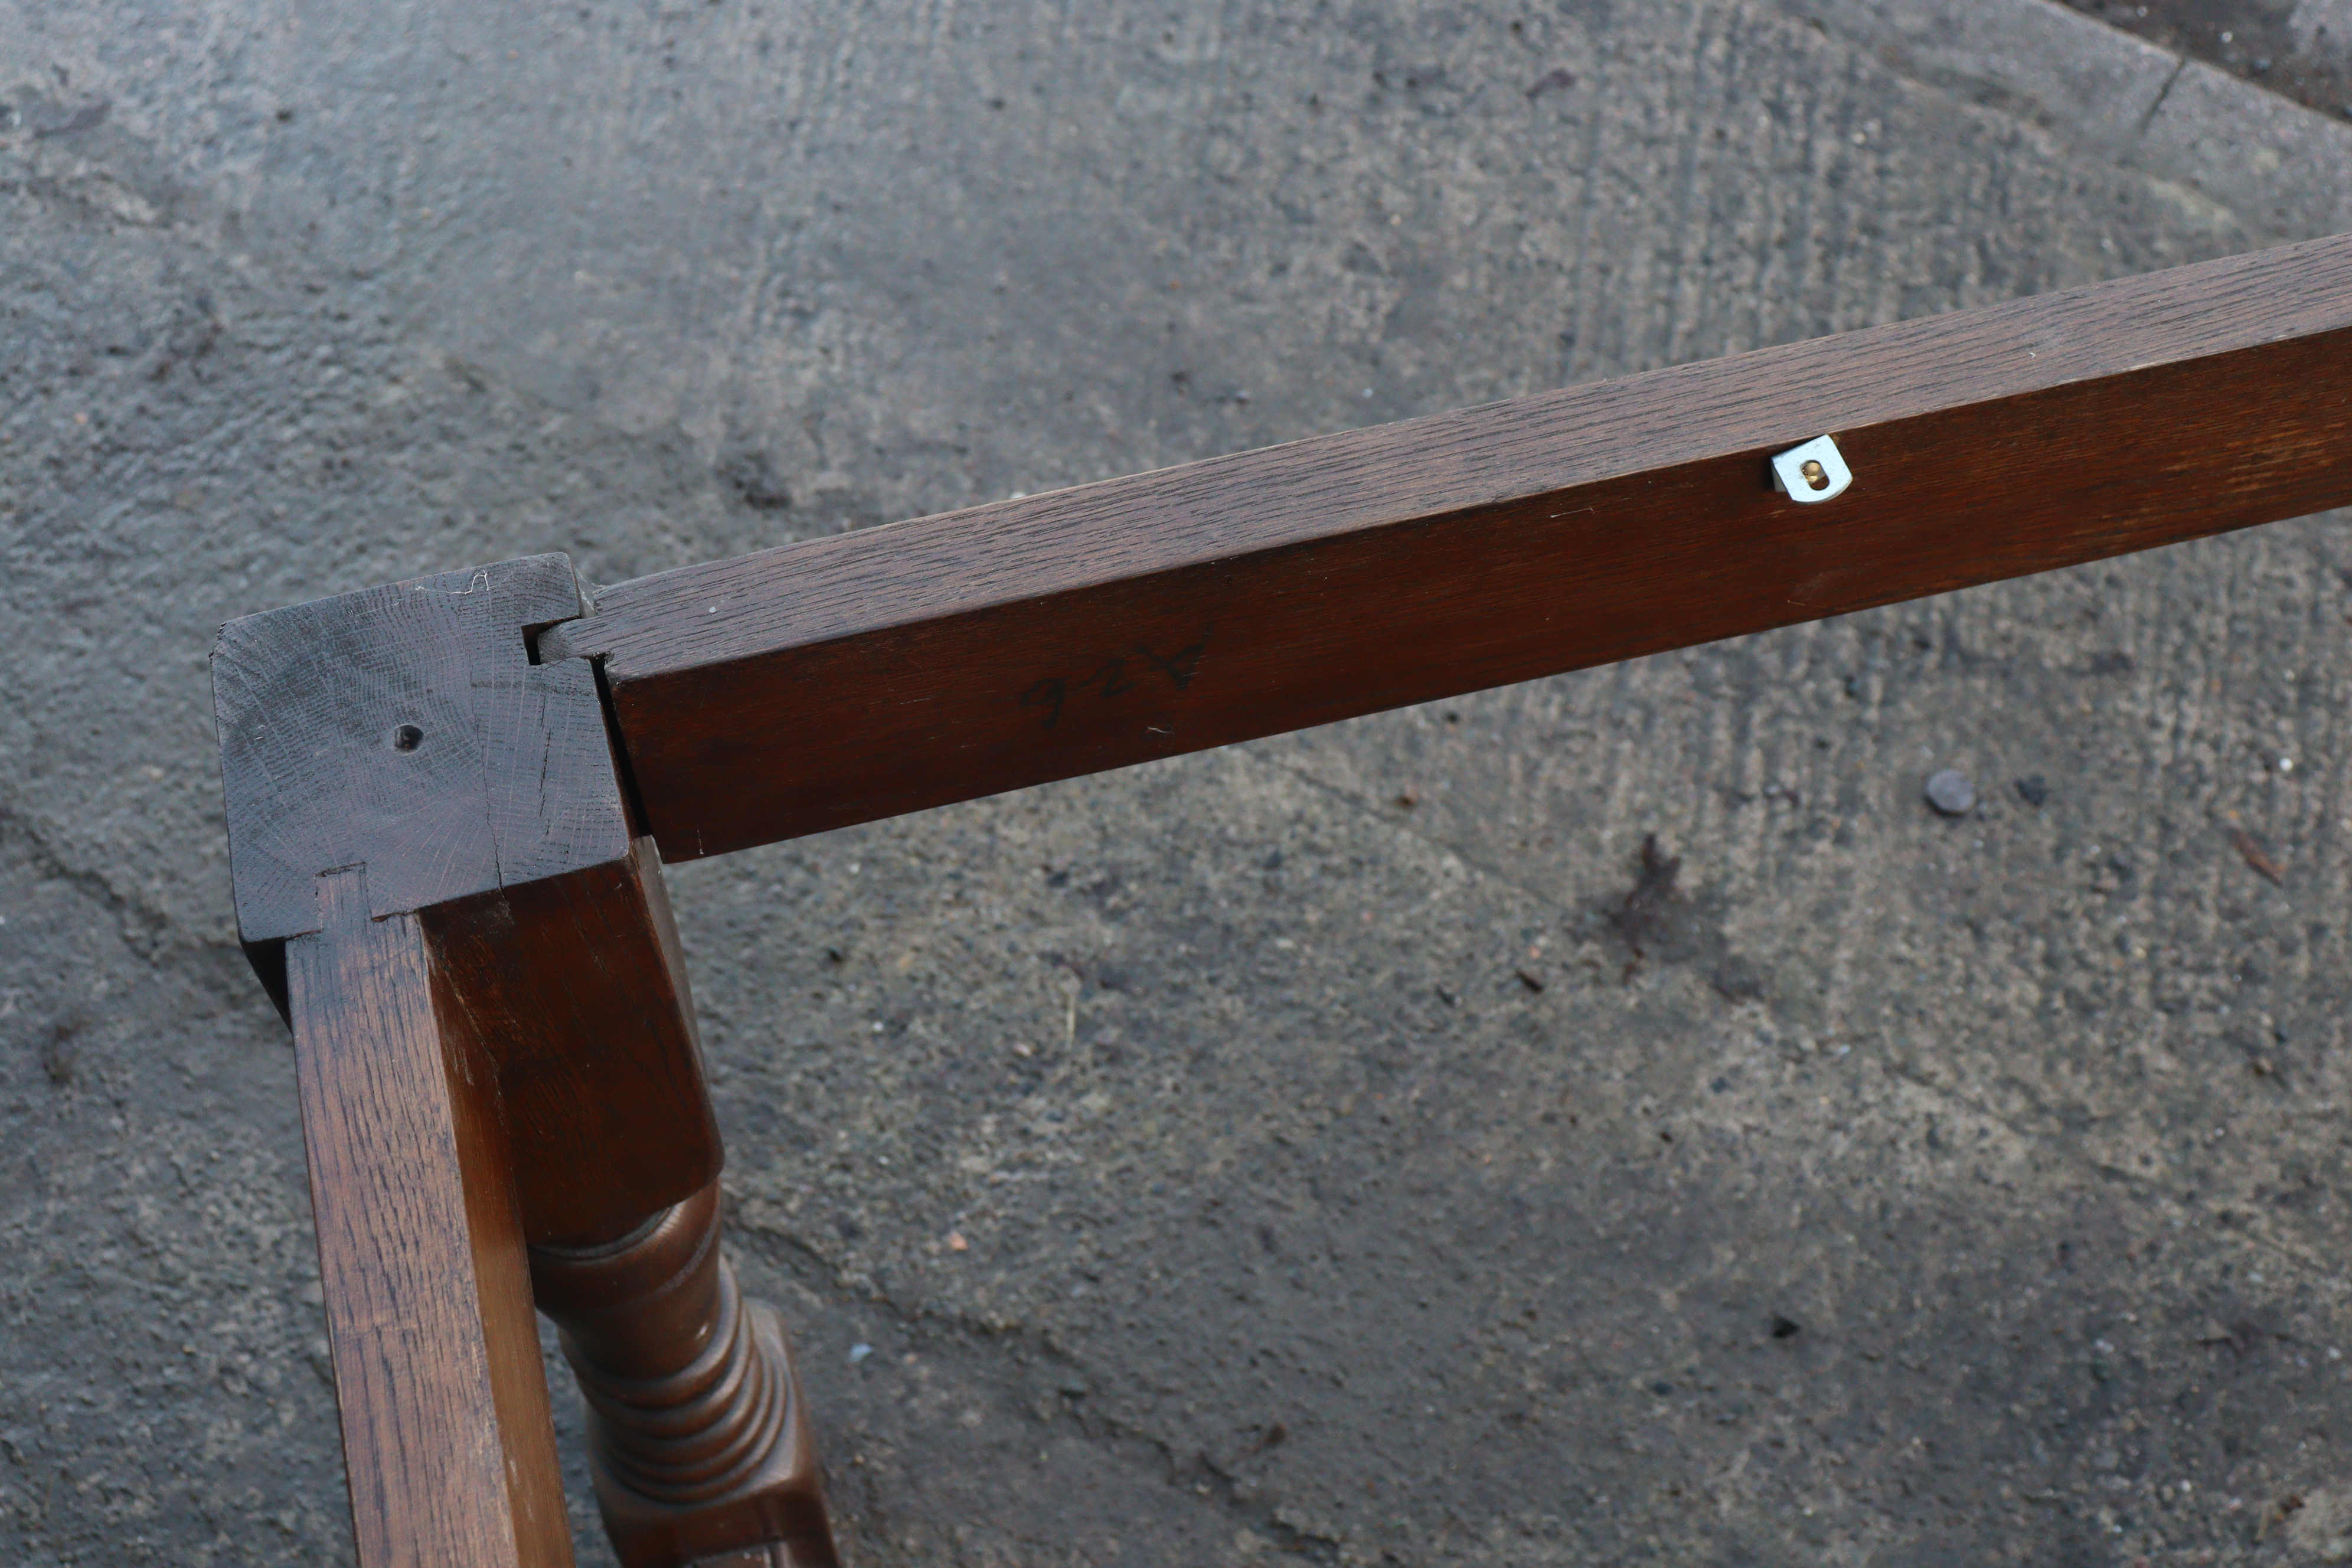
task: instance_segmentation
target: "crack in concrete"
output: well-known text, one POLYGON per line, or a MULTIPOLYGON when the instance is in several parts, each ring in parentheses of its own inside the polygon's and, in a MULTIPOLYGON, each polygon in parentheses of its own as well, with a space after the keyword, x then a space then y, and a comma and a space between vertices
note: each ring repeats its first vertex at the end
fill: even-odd
MULTIPOLYGON (((2099 1158, 2053 1143, 2048 1133, 2037 1131, 1972 1097, 1936 1083, 1890 1058, 1882 1061, 1882 1070, 1953 1107, 1998 1125, 2023 1142, 2038 1150, 2054 1152, 2059 1160, 2081 1171, 2121 1185, 2158 1205, 2176 1209, 2185 1208, 2156 1180, 2099 1158)), ((2325 1279, 2334 1278, 2340 1271, 2275 1236, 2242 1228, 2235 1233, 2249 1245, 2325 1279)))
POLYGON ((48 839, 27 814, 11 805, 0 804, 0 836, 12 830, 31 852, 27 857, 41 874, 51 879, 67 881, 91 893, 121 920, 135 923, 136 931, 125 931, 125 939, 135 946, 142 942, 158 945, 169 935, 180 944, 194 948, 226 948, 228 944, 188 935, 167 912, 117 888, 102 871, 77 865, 48 839))
MULTIPOLYGON (((998 1326, 961 1314, 905 1304, 883 1290, 859 1290, 817 1249, 793 1232, 745 1218, 738 1212, 728 1234, 809 1292, 849 1309, 878 1309, 894 1321, 909 1340, 935 1354, 942 1344, 950 1345, 968 1361, 994 1364, 977 1378, 999 1388, 1016 1386, 1020 1379, 1005 1375, 1005 1368, 1064 1368, 1091 1384, 1081 1360, 1056 1342, 1051 1330, 998 1326)), ((1342 1542, 1281 1519, 1279 1503, 1244 1496, 1242 1480, 1202 1450, 1187 1459, 1173 1443, 1129 1423, 1085 1408, 1066 1392, 1053 1415, 1041 1415, 1034 1402, 1025 1406, 1030 1420, 1043 1428, 1072 1428, 1097 1449, 1187 1495, 1210 1500, 1223 1512, 1264 1537, 1282 1553, 1315 1563, 1339 1563, 1342 1542)), ((1272 1447, 1279 1438, 1261 1443, 1258 1452, 1272 1447)))
POLYGON ((2144 138, 2189 62, 2185 57, 2177 60, 2172 69, 2147 109, 2139 120, 2135 132, 2135 140, 2144 138))

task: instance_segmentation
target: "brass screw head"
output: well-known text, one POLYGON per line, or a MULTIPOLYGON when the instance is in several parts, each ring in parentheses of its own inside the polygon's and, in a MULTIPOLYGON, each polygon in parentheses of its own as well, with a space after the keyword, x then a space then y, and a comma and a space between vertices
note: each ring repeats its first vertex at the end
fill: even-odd
POLYGON ((1815 459, 1808 459, 1801 467, 1800 472, 1811 489, 1817 491, 1829 488, 1830 480, 1822 462, 1815 459))

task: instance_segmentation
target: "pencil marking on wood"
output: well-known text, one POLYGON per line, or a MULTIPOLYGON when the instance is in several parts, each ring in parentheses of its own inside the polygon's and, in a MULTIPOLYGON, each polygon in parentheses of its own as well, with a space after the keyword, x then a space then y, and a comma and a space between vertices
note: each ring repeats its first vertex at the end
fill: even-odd
POLYGON ((1041 679, 1024 689, 1018 700, 1019 708, 1045 710, 1041 728, 1052 731, 1058 723, 1069 697, 1090 690, 1106 701, 1135 690, 1139 678, 1128 674, 1129 658, 1140 660, 1147 673, 1155 673, 1180 693, 1191 686, 1207 645, 1210 627, 1192 644, 1165 658, 1145 644, 1137 643, 1129 655, 1109 657, 1089 675, 1076 681, 1051 676, 1041 679))

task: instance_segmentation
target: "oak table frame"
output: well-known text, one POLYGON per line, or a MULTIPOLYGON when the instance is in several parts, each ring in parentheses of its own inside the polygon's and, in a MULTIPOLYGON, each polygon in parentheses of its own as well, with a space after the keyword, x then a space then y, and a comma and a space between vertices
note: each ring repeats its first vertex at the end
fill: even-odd
POLYGON ((551 1565, 572 1561, 532 1309, 553 1319, 586 1396, 599 1506, 625 1564, 833 1563, 813 1429, 773 1310, 742 1297, 719 1248, 720 1150, 660 865, 1396 707, 2119 554, 2352 502, 2352 237, 2342 237, 1370 428, 688 567, 584 594, 564 556, 534 556, 272 610, 224 626, 213 662, 239 934, 292 1030, 356 1538, 362 1564, 551 1565), (1817 505, 1770 482, 1772 457, 1827 434, 1853 482, 1817 505))

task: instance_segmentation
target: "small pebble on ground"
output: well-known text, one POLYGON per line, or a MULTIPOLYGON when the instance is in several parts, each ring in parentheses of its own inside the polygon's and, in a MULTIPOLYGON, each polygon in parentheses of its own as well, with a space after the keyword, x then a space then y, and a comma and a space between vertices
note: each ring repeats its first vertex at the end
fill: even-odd
POLYGON ((1955 769, 1944 769, 1931 775, 1926 783, 1925 796, 1935 811, 1948 816, 1965 816, 1973 809, 1978 800, 1973 784, 1965 774, 1955 769))

